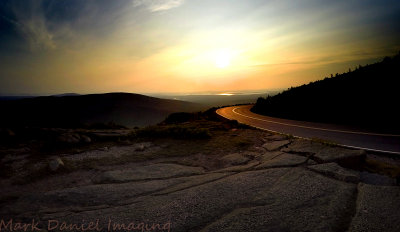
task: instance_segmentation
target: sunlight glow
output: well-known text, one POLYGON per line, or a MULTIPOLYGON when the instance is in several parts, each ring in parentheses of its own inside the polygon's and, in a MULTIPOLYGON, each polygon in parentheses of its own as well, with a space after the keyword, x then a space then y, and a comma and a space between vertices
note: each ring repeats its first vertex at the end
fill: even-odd
POLYGON ((225 51, 221 51, 219 52, 218 52, 215 58, 215 66, 219 68, 225 68, 229 66, 231 61, 231 54, 229 52, 225 51))
POLYGON ((378 58, 398 54, 400 43, 399 20, 400 0, 391 0, 389 5, 386 1, 334 1, 324 0, 324 4, 317 4, 313 1, 304 1, 300 4, 295 4, 291 1, 264 1, 258 0, 236 1, 142 0, 112 1, 100 1, 94 5, 91 1, 66 1, 62 4, 55 4, 51 1, 25 0, 23 4, 12 1, 0 1, 0 94, 57 94, 66 92, 89 93, 99 92, 176 93, 208 92, 226 93, 230 91, 282 89, 315 81, 331 74, 345 72, 351 67, 376 62, 378 58), (353 9, 359 9, 356 14, 353 9))

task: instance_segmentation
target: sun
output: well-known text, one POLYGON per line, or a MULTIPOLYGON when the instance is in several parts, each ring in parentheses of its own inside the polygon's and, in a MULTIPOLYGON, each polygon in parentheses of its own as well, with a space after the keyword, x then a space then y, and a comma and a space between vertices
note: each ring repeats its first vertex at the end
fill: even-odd
POLYGON ((215 66, 222 69, 223 68, 225 68, 229 66, 231 61, 231 56, 229 52, 225 51, 219 51, 221 52, 217 52, 215 58, 215 66))

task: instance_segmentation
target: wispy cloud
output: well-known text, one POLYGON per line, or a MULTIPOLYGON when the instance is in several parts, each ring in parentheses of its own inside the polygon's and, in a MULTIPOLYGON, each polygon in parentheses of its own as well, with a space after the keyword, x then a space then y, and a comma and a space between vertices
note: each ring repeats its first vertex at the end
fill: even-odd
POLYGON ((53 34, 48 30, 45 17, 41 7, 41 1, 27 1, 26 4, 30 6, 22 8, 18 5, 14 5, 13 10, 15 16, 15 20, 7 20, 13 23, 28 42, 31 50, 33 51, 40 50, 48 50, 56 48, 55 40, 54 42, 53 38, 53 34), (25 10, 29 8, 29 11, 25 10))
POLYGON ((137 7, 143 7, 147 8, 150 12, 165 11, 174 8, 178 7, 184 3, 184 0, 134 0, 134 6, 137 7))

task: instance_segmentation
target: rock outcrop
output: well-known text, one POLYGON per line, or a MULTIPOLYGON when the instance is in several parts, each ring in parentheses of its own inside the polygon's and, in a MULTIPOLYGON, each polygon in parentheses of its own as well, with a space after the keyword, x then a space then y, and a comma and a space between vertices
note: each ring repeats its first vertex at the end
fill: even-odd
MULTIPOLYGON (((400 217, 400 189, 393 178, 376 174, 365 174, 365 170, 351 169, 345 161, 362 159, 366 152, 346 149, 300 140, 271 135, 240 151, 225 153, 214 151, 207 154, 189 154, 180 157, 174 153, 162 157, 158 154, 165 154, 165 149, 177 151, 161 142, 147 143, 142 142, 124 146, 110 146, 106 149, 96 149, 79 153, 67 154, 52 158, 48 164, 53 172, 42 179, 23 184, 13 184, 10 179, 0 179, 3 188, 0 192, 0 219, 29 223, 34 218, 40 221, 38 227, 45 229, 49 220, 79 224, 83 222, 98 222, 98 227, 106 231, 108 227, 142 223, 150 225, 159 224, 159 231, 318 231, 324 232, 343 231, 359 232, 364 231, 400 231, 399 223, 400 217), (64 163, 76 167, 69 172, 57 172, 64 163), (143 156, 153 158, 136 160, 132 158, 143 156)), ((20 155, 15 159, 7 156, 1 165, 7 166, 28 158, 20 155)), ((60 226, 51 231, 61 231, 60 226)), ((27 163, 22 163, 20 168, 26 167, 27 163)), ((75 136, 67 136, 72 141, 75 136)))

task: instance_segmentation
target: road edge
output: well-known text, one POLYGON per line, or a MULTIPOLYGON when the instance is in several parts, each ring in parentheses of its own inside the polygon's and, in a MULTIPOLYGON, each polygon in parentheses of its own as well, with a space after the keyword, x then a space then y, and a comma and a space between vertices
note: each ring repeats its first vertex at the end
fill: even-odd
MULTIPOLYGON (((396 155, 400 155, 400 152, 387 151, 374 149, 360 147, 347 145, 342 144, 338 143, 333 143, 336 145, 335 146, 352 149, 355 150, 362 150, 377 153, 391 156, 396 155)), ((287 136, 291 136, 292 137, 309 141, 313 141, 313 139, 311 138, 303 137, 285 133, 267 129, 251 125, 243 123, 241 123, 248 126, 265 131, 266 131, 287 136)), ((235 119, 230 119, 224 116, 218 112, 219 110, 223 108, 228 108, 226 107, 221 107, 215 111, 216 113, 217 114, 222 117, 229 120, 233 120, 235 119)), ((230 107, 234 107, 232 106, 227 106, 230 107)), ((240 123, 242 122, 237 121, 240 123)))

